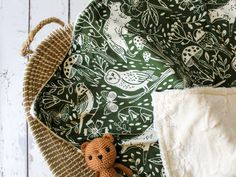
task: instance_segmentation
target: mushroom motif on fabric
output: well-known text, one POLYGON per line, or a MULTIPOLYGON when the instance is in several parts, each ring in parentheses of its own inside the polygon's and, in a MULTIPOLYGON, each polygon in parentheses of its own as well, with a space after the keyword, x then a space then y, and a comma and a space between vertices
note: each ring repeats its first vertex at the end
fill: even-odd
POLYGON ((203 74, 208 78, 209 78, 209 76, 201 70, 194 60, 199 60, 203 53, 203 49, 197 46, 189 46, 185 48, 182 53, 182 59, 185 65, 190 68, 190 67, 194 66, 203 74))
POLYGON ((232 53, 231 52, 227 50, 227 48, 221 45, 220 44, 214 34, 211 33, 203 30, 204 29, 198 29, 194 31, 194 38, 199 45, 200 46, 207 51, 212 51, 213 49, 217 54, 219 50, 220 51, 230 57, 231 57, 232 53))
POLYGON ((66 59, 63 66, 64 66, 64 70, 63 70, 66 77, 68 78, 72 78, 75 74, 77 70, 73 67, 75 64, 80 65, 82 64, 83 59, 81 55, 79 54, 75 54, 71 56, 66 59))
POLYGON ((195 59, 199 60, 203 53, 203 51, 200 47, 196 46, 189 46, 185 48, 182 53, 182 57, 183 61, 186 65, 186 66, 191 67, 194 65, 195 65, 194 59, 195 59))
POLYGON ((99 82, 94 79, 95 78, 97 77, 97 73, 88 67, 87 67, 81 63, 83 63, 83 56, 80 54, 73 54, 72 56, 68 57, 65 61, 63 65, 63 70, 66 77, 70 79, 74 77, 76 73, 79 75, 84 77, 87 81, 95 85, 99 84, 97 83, 99 82))
POLYGON ((147 42, 147 41, 140 36, 135 36, 133 40, 134 45, 135 45, 138 50, 142 50, 147 42))
MULTIPOLYGON (((154 46, 154 48, 152 45, 148 45, 147 40, 143 38, 140 36, 135 36, 133 40, 133 42, 137 49, 140 51, 144 49, 144 47, 148 49, 152 52, 158 57, 155 58, 151 57, 151 53, 147 51, 146 50, 143 54, 144 61, 147 62, 151 59, 154 60, 168 64, 173 64, 173 63, 170 58, 166 56, 163 52, 163 50, 160 45, 156 43, 154 46)), ((147 36, 147 38, 149 42, 153 40, 149 37, 151 36, 147 36)))
POLYGON ((166 63, 166 61, 162 60, 160 57, 156 56, 155 58, 151 56, 151 53, 147 51, 144 51, 143 54, 143 58, 145 62, 149 62, 150 59, 153 60, 164 63, 166 63))

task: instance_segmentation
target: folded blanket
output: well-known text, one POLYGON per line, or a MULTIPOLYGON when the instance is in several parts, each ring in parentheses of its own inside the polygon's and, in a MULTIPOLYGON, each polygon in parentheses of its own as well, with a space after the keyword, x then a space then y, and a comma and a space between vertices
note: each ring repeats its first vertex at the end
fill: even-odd
POLYGON ((222 88, 217 89, 211 88, 194 88, 196 89, 178 90, 167 91, 160 93, 152 93, 154 110, 155 114, 154 125, 158 133, 160 148, 162 154, 162 158, 167 177, 236 177, 236 111, 235 107, 236 103, 236 89, 222 88))

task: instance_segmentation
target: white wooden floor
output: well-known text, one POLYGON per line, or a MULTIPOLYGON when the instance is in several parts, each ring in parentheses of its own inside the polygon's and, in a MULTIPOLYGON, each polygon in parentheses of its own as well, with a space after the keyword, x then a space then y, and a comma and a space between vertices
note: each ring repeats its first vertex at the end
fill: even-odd
MULTIPOLYGON (((0 0, 0 177, 51 177, 52 175, 49 170, 40 153, 37 146, 32 138, 31 133, 28 129, 25 119, 22 104, 22 85, 23 75, 27 60, 19 56, 19 50, 22 43, 26 38, 29 30, 33 27, 41 20, 48 17, 55 16, 66 22, 73 22, 76 18, 77 14, 83 10, 91 0, 0 0)), ((33 48, 51 31, 58 26, 48 25, 37 37, 31 48, 33 48)))

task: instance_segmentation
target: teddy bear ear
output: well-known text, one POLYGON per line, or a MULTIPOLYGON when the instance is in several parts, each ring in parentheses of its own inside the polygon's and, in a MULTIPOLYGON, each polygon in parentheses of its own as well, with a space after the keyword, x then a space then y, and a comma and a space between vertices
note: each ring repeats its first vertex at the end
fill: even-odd
POLYGON ((90 142, 84 142, 81 146, 81 150, 84 154, 86 149, 86 148, 89 143, 90 142))
POLYGON ((104 138, 109 140, 113 143, 114 142, 114 138, 112 134, 104 134, 103 137, 104 138))

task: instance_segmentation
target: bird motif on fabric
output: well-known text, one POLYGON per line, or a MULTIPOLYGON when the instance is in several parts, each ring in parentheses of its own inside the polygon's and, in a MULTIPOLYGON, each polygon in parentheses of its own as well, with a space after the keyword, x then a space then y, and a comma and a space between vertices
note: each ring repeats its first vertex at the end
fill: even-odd
POLYGON ((147 71, 132 70, 126 71, 117 71, 113 69, 109 69, 105 74, 104 79, 107 84, 117 87, 125 91, 130 91, 130 92, 138 90, 142 88, 146 91, 148 90, 148 86, 147 85, 150 81, 154 81, 158 78, 154 75, 154 71, 147 70, 147 71))
POLYGON ((86 116, 86 115, 90 114, 90 113, 93 109, 94 101, 94 97, 92 93, 87 87, 84 83, 78 83, 76 86, 75 90, 77 95, 77 105, 75 105, 75 109, 77 113, 80 120, 79 129, 79 133, 81 133, 82 128, 84 119, 86 116))
POLYGON ((224 53, 228 56, 231 57, 232 53, 226 49, 227 48, 222 46, 222 44, 221 46, 217 39, 214 35, 214 34, 211 33, 203 30, 204 29, 198 29, 194 31, 194 38, 199 45, 200 46, 204 49, 208 51, 212 51, 212 50, 216 52, 219 51, 223 52, 224 53))

